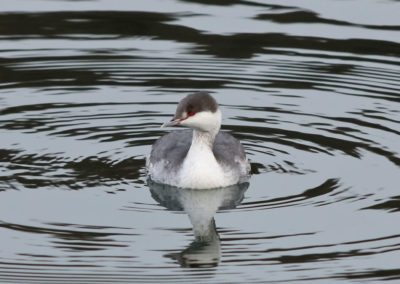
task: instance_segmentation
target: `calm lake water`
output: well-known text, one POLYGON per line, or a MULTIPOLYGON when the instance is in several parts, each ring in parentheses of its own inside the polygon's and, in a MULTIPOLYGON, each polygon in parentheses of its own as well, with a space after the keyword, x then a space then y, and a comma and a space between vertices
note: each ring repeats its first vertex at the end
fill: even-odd
POLYGON ((155 0, 77 1, 20 0, 1 2, 0 11, 0 283, 288 283, 382 282, 399 283, 400 274, 400 1, 391 0, 318 1, 204 0, 155 0), (251 161, 253 174, 248 184, 228 188, 200 191, 172 188, 150 183, 146 178, 145 159, 153 142, 167 131, 158 127, 171 117, 179 100, 185 95, 198 90, 209 90, 220 104, 223 114, 223 128, 241 140, 251 161))

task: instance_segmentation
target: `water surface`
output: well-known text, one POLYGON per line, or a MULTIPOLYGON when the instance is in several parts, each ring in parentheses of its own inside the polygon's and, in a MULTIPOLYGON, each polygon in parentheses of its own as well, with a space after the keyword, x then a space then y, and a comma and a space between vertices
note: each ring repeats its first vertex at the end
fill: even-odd
POLYGON ((400 229, 398 225, 400 208, 400 40, 399 1, 258 1, 234 0, 214 2, 196 0, 168 1, 43 1, 9 1, 0 11, 0 283, 188 283, 233 283, 298 282, 311 283, 400 281, 400 229), (209 90, 220 104, 224 116, 222 128, 241 140, 252 163, 252 176, 248 185, 205 191, 181 190, 150 183, 146 179, 145 159, 153 142, 167 131, 158 127, 174 114, 177 102, 185 95, 198 90, 209 90))

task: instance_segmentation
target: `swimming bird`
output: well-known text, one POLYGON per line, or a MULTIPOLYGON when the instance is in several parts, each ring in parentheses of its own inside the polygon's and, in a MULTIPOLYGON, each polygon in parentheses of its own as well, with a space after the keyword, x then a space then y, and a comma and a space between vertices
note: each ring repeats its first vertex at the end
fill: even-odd
POLYGON ((179 102, 174 116, 171 120, 160 127, 175 126, 184 126, 192 129, 173 131, 159 138, 153 145, 147 163, 148 174, 154 182, 161 183, 184 188, 203 189, 223 187, 247 181, 250 173, 250 165, 241 142, 228 133, 220 131, 222 114, 216 101, 208 92, 197 92, 184 98, 179 102))

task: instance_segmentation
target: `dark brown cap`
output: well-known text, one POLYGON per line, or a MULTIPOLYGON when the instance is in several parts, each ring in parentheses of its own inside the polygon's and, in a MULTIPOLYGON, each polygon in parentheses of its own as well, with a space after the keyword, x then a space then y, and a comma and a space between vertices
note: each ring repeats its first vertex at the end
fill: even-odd
POLYGON ((218 105, 215 99, 207 92, 201 91, 187 96, 181 100, 177 108, 174 119, 176 119, 181 117, 183 113, 189 114, 193 112, 193 114, 204 111, 209 111, 215 113, 218 109, 218 105))

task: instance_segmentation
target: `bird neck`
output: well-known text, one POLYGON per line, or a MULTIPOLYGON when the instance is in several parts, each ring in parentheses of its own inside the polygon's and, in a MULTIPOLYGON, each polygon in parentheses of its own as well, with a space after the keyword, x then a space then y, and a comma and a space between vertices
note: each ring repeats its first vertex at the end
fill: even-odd
POLYGON ((200 189, 221 187, 225 181, 225 176, 221 166, 214 155, 213 148, 214 142, 219 129, 219 127, 211 131, 207 131, 193 130, 192 141, 190 148, 184 160, 180 173, 180 183, 182 187, 200 189))
POLYGON ((204 112, 201 124, 198 124, 202 127, 193 127, 193 134, 192 139, 191 148, 204 148, 208 149, 212 151, 215 139, 220 129, 221 125, 221 113, 218 109, 216 112, 211 114, 204 112))
POLYGON ((191 148, 196 148, 204 150, 212 150, 214 144, 215 138, 219 130, 219 128, 217 129, 212 130, 214 131, 207 131, 193 130, 193 134, 192 139, 191 148))

